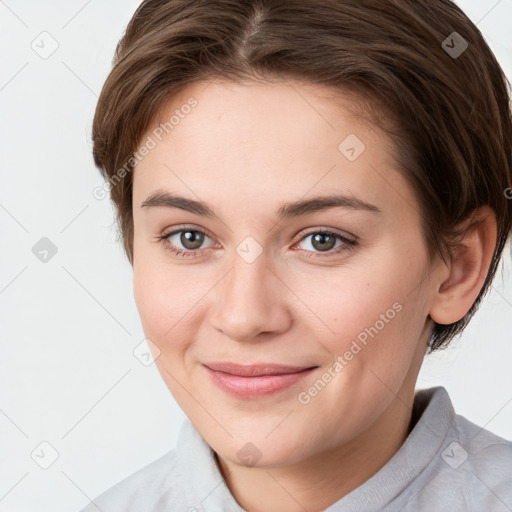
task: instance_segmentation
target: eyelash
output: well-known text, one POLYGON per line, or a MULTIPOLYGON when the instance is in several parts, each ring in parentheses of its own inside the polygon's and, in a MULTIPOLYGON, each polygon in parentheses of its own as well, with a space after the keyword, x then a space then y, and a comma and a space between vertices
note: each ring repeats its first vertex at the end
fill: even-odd
MULTIPOLYGON (((328 230, 320 229, 315 229, 303 234, 295 245, 301 242, 310 235, 317 234, 332 235, 344 243, 336 249, 332 249, 324 253, 311 251, 300 250, 308 254, 303 255, 307 258, 330 257, 340 254, 345 251, 354 249, 357 245, 356 239, 353 239, 328 230)), ((163 243, 165 249, 171 251, 172 254, 183 258, 195 258, 200 256, 208 249, 185 250, 177 248, 169 242, 168 238, 178 233, 189 231, 206 235, 211 238, 210 234, 206 231, 189 227, 180 226, 179 228, 157 237, 157 242, 163 243)))

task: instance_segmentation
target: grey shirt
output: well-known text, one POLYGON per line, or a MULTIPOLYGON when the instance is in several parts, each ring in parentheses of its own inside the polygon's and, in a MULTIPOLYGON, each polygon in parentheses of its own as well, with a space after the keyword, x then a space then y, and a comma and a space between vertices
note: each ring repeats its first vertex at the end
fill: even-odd
MULTIPOLYGON (((512 442, 504 439, 455 414, 449 395, 443 386, 416 391, 413 412, 414 427, 397 453, 371 478, 329 507, 324 512, 447 512, 512 512, 512 442)), ((150 512, 244 512, 232 496, 222 477, 215 460, 213 451, 186 418, 180 430, 176 448, 126 478, 105 492, 84 508, 81 512, 150 512)))

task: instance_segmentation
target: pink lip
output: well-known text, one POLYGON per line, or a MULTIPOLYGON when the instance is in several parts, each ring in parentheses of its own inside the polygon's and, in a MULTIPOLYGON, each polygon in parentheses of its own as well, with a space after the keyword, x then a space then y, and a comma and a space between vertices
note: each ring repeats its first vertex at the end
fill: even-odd
POLYGON ((318 367, 302 367, 271 364, 241 365, 225 362, 213 362, 204 365, 207 372, 214 383, 225 392, 238 397, 249 398, 254 398, 261 397, 275 393, 289 387, 303 379, 318 367))

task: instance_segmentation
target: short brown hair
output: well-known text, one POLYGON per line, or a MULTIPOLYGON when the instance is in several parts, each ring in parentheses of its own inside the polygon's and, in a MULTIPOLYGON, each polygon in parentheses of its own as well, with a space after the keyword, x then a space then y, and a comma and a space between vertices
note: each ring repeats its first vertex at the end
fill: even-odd
POLYGON ((512 125, 509 94, 510 84, 479 30, 451 0, 387 0, 145 0, 137 9, 117 46, 112 69, 101 91, 94 118, 92 132, 94 162, 111 185, 110 194, 117 211, 117 218, 126 254, 133 264, 132 172, 134 152, 159 110, 173 97, 193 82, 217 78, 239 81, 255 79, 296 79, 356 93, 370 104, 387 112, 386 131, 393 139, 400 169, 417 195, 422 215, 422 227, 430 258, 437 252, 444 260, 451 252, 461 222, 467 220, 476 208, 487 204, 495 212, 498 226, 498 240, 485 283, 470 311, 458 322, 448 325, 435 324, 429 342, 429 351, 444 348, 452 338, 464 329, 489 288, 511 229, 512 201, 507 200, 507 191, 512 191, 512 125))

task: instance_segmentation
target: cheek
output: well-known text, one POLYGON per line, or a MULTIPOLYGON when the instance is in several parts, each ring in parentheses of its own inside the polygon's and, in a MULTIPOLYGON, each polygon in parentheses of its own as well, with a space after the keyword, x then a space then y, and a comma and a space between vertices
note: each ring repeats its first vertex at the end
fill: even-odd
POLYGON ((182 283, 177 283, 162 271, 157 271, 156 266, 149 265, 145 266, 134 267, 134 296, 145 337, 149 339, 156 348, 153 353, 155 364, 165 383, 176 400, 181 404, 186 404, 187 395, 183 395, 183 390, 179 383, 187 380, 185 354, 189 344, 189 340, 193 338, 189 322, 191 306, 184 298, 184 294, 180 292, 182 283))
POLYGON ((305 303, 311 329, 315 328, 327 345, 331 348, 333 353, 346 349, 345 344, 350 344, 350 340, 358 338, 364 342, 366 329, 377 323, 377 328, 379 332, 387 330, 388 325, 396 318, 399 307, 392 305, 400 299, 400 294, 396 290, 396 286, 383 277, 386 273, 379 270, 372 274, 370 270, 363 272, 359 269, 347 269, 341 270, 332 268, 330 271, 294 280, 294 292, 305 303))
POLYGON ((190 307, 187 295, 183 289, 181 280, 173 279, 170 272, 148 260, 148 264, 144 264, 144 260, 140 259, 134 267, 133 282, 133 294, 146 336, 159 346, 164 344, 165 340, 171 339, 178 328, 182 328, 182 321, 190 307))
POLYGON ((145 335, 159 348, 160 354, 157 363, 161 363, 167 368, 176 370, 180 364, 186 364, 183 360, 186 350, 197 337, 197 330, 200 323, 199 319, 203 309, 204 295, 215 283, 208 281, 209 277, 207 272, 199 275, 186 266, 170 264, 166 261, 147 254, 147 258, 143 258, 144 252, 140 251, 136 262, 133 268, 133 294, 145 335), (200 287, 197 283, 203 283, 200 287))
POLYGON ((297 296, 303 297, 308 307, 314 314, 310 322, 310 333, 318 339, 322 346, 331 356, 333 361, 337 358, 343 365, 344 379, 363 378, 376 379, 368 369, 372 369, 385 382, 389 382, 393 388, 400 384, 411 362, 425 319, 419 294, 410 294, 415 282, 416 271, 408 273, 394 263, 381 258, 379 267, 374 264, 363 271, 331 272, 328 279, 318 273, 317 279, 308 279, 297 283, 297 296))

